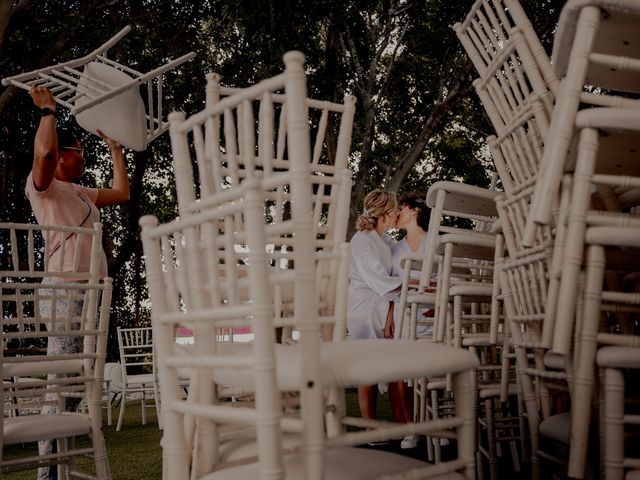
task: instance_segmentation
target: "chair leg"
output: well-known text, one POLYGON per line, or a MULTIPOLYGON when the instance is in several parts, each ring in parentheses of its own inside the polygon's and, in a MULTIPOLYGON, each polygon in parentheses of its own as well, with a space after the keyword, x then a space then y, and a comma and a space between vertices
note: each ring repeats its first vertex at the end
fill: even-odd
POLYGON ((558 320, 555 326, 553 342, 553 351, 565 355, 570 355, 571 335, 574 327, 575 309, 578 292, 578 280, 584 249, 584 240, 586 225, 586 216, 590 203, 592 184, 591 180, 595 168, 598 146, 598 133, 595 129, 584 128, 580 134, 580 142, 576 167, 573 179, 569 216, 559 292, 559 301, 556 316, 558 320))
POLYGON ((141 407, 142 412, 141 410, 142 425, 146 425, 146 396, 145 387, 143 384, 142 388, 141 407))
POLYGON ((496 437, 495 420, 493 399, 488 397, 485 401, 485 411, 487 427, 487 443, 488 445, 490 480, 497 480, 498 476, 498 464, 496 442, 496 437))
POLYGON ((604 373, 605 407, 604 419, 605 437, 604 466, 606 480, 622 480, 624 476, 624 425, 623 421, 624 413, 624 377, 621 371, 616 369, 607 368, 604 373))
POLYGON ((154 386, 153 384, 154 392, 154 400, 157 418, 159 429, 162 430, 163 428, 161 413, 161 408, 160 397, 159 386, 157 381, 154 381, 154 386))
POLYGON ((587 275, 584 296, 584 309, 583 320, 580 332, 580 356, 577 362, 577 367, 572 394, 571 433, 569 464, 569 476, 577 478, 583 478, 587 461, 587 453, 592 401, 594 390, 597 343, 596 337, 598 332, 603 275, 605 260, 603 247, 594 245, 588 248, 587 275))
MULTIPOLYGON (((438 420, 439 416, 439 412, 438 391, 435 389, 431 391, 432 415, 433 420, 438 420)), ((431 437, 433 445, 435 459, 434 460, 436 464, 441 463, 441 452, 440 439, 436 437, 431 437)))
POLYGON ((110 480, 112 478, 109 465, 106 445, 102 431, 98 432, 92 432, 92 439, 94 451, 94 459, 96 471, 96 476, 97 480, 110 480))
MULTIPOLYGON (((57 479, 70 479, 69 474, 69 458, 65 458, 57 464, 58 465, 50 468, 57 468, 57 479)), ((57 447, 56 453, 60 454, 69 450, 68 439, 66 438, 59 438, 55 440, 57 447)))
POLYGON ((116 431, 120 431, 123 422, 126 400, 126 391, 124 390, 121 392, 120 407, 118 422, 116 427, 116 431))

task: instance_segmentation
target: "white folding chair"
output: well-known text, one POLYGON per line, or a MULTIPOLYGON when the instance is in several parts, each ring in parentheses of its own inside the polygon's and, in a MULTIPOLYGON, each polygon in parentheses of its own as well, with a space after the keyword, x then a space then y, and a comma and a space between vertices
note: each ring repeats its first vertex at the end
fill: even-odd
POLYGON ((28 90, 33 86, 42 86, 50 89, 57 103, 69 109, 81 127, 93 133, 100 129, 108 136, 129 148, 140 151, 144 150, 148 144, 164 132, 169 126, 163 117, 163 78, 164 74, 194 57, 195 53, 189 53, 167 63, 147 73, 142 73, 107 57, 108 51, 115 45, 130 31, 132 27, 127 26, 94 51, 80 58, 2 79, 2 84, 6 86, 11 85, 28 90), (146 91, 146 106, 139 90, 142 85, 146 91))
POLYGON ((141 401, 141 423, 146 426, 146 409, 150 406, 155 408, 160 420, 159 392, 158 392, 153 343, 151 327, 144 327, 124 328, 118 327, 117 331, 120 359, 120 369, 121 377, 119 382, 115 382, 111 389, 114 393, 119 386, 120 408, 116 432, 121 430, 127 399, 133 397, 141 401), (153 405, 147 405, 147 400, 153 398, 153 405))
POLYGON ((51 227, 27 224, 0 224, 4 258, 0 276, 0 293, 3 348, 0 360, 1 392, 3 411, 0 432, 0 471, 3 475, 14 471, 57 466, 59 478, 75 477, 105 479, 110 478, 106 448, 102 434, 102 381, 107 338, 111 292, 111 278, 98 279, 99 259, 101 248, 101 224, 94 224, 94 228, 51 227), (90 246, 91 258, 89 271, 79 271, 81 248, 76 248, 74 258, 66 262, 63 254, 57 262, 48 260, 58 241, 63 250, 67 241, 90 246), (7 447, 52 439, 56 442, 57 451, 40 455, 6 455, 7 447), (78 347, 64 353, 47 353, 47 344, 62 338, 71 339, 78 347), (95 470, 82 472, 75 465, 75 458, 88 455, 93 457, 95 470), (86 402, 87 412, 67 410, 82 400, 86 402), (76 445, 76 437, 89 436, 89 446, 76 445), (50 414, 40 413, 43 406, 54 406, 50 414))
MULTIPOLYGON (((470 391, 470 371, 478 361, 471 355, 454 354, 442 345, 426 351, 414 342, 369 341, 355 342, 321 342, 321 322, 337 320, 323 317, 321 299, 316 284, 318 266, 328 256, 336 255, 331 244, 323 251, 317 239, 323 240, 314 219, 314 187, 318 181, 311 159, 302 57, 298 52, 285 55, 286 72, 227 98, 185 121, 172 123, 171 134, 174 153, 189 155, 187 137, 192 130, 197 139, 199 127, 210 118, 256 97, 285 87, 288 169, 268 176, 248 162, 244 181, 202 200, 195 213, 185 213, 178 223, 153 228, 149 219, 142 220, 159 365, 165 435, 162 443, 166 453, 165 466, 172 469, 167 478, 186 478, 193 443, 197 447, 193 467, 195 477, 218 478, 255 477, 271 464, 272 478, 283 478, 284 470, 293 478, 322 478, 324 468, 329 478, 365 478, 386 473, 395 474, 416 468, 415 475, 462 470, 467 478, 474 476, 473 425, 470 391), (345 433, 325 438, 323 389, 363 383, 375 383, 442 373, 454 372, 458 416, 428 425, 374 425, 385 429, 345 433), (423 463, 385 453, 341 448, 394 434, 437 432, 441 435, 458 435, 459 458, 432 468, 423 463), (215 403, 214 388, 200 388, 201 396, 182 403, 175 398, 176 367, 197 368, 199 385, 248 382, 256 393, 256 410, 228 408, 215 403), (261 461, 223 469, 217 433, 218 423, 262 418, 265 413, 270 421, 257 421, 257 454, 261 461), (255 342, 230 357, 211 339, 216 326, 245 324, 251 322, 255 342), (175 356, 173 330, 176 324, 191 324, 195 340, 195 356, 175 356), (275 346, 274 326, 280 314, 301 333, 298 343, 288 346, 275 346), (281 418, 278 391, 299 391, 301 396, 300 418, 281 418), (281 185, 290 199, 291 214, 282 220, 271 215, 274 189, 281 185), (301 446, 283 457, 280 430, 302 433, 301 446), (274 311, 274 293, 279 285, 294 292, 290 304, 282 312, 274 311), (210 422, 200 418, 195 435, 184 431, 184 416, 204 414, 210 422), (181 274, 188 282, 177 291, 169 288, 181 274), (245 355, 252 351, 259 355, 255 362, 245 355), (279 268, 281 260, 294 260, 285 268, 279 268), (255 364, 255 377, 245 368, 255 364), (246 245, 244 251, 234 248, 239 243, 246 245), (198 340, 200 335, 210 335, 206 341, 198 340), (458 432, 439 432, 453 427, 458 432), (248 269, 249 277, 238 273, 248 269)), ((244 134, 242 152, 254 152, 255 140, 244 134)), ((268 113, 259 123, 272 122, 268 113)), ((342 298, 334 303, 344 307, 342 298)))

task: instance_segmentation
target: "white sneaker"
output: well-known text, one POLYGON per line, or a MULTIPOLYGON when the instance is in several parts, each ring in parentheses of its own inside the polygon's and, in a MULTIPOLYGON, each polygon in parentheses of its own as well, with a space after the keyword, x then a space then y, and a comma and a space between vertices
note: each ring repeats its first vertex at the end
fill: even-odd
POLYGON ((403 438, 403 439, 400 444, 400 448, 403 449, 412 449, 418 446, 418 437, 414 435, 408 435, 403 438))

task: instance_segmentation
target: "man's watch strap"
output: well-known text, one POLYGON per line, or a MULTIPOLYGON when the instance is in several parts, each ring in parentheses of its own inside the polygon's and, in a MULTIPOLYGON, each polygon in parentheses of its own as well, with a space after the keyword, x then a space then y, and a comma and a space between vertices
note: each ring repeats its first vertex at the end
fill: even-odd
POLYGON ((40 109, 40 116, 42 117, 50 115, 53 115, 55 118, 56 116, 56 111, 48 107, 45 107, 40 109))

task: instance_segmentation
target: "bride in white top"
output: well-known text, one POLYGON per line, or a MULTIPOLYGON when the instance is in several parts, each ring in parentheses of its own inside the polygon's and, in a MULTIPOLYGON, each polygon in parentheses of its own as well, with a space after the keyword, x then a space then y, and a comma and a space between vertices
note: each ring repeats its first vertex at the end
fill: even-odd
MULTIPOLYGON (((396 297, 401 285, 401 278, 392 276, 391 247, 392 240, 384 234, 386 230, 395 226, 398 213, 395 193, 379 190, 371 191, 365 198, 363 212, 359 217, 356 224, 357 232, 351 240, 351 259, 348 296, 347 327, 349 340, 384 338, 385 326, 390 308, 392 308, 392 300, 396 297)), ((377 386, 359 386, 358 395, 361 414, 364 418, 375 418, 377 386)))

